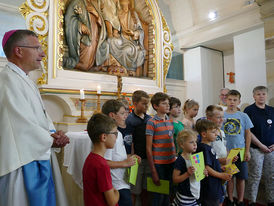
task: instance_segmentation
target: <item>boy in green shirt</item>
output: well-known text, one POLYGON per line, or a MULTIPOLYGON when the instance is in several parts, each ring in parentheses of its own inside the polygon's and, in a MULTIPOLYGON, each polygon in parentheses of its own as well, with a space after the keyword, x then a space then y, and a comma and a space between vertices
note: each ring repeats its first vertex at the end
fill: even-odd
POLYGON ((184 126, 182 122, 178 120, 177 120, 181 113, 181 102, 178 98, 172 97, 169 100, 170 109, 169 116, 170 120, 173 120, 174 130, 174 132, 173 137, 176 150, 176 153, 181 152, 181 148, 180 150, 177 146, 177 139, 176 141, 179 132, 181 132, 184 128, 184 126))

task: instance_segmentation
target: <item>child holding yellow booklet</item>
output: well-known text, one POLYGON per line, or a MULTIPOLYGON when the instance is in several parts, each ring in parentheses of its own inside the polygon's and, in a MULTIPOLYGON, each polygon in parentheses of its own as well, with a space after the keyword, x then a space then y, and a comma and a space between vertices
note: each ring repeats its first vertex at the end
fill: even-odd
POLYGON ((204 178, 201 182, 201 202, 203 206, 219 206, 220 203, 224 194, 222 184, 222 180, 227 181, 231 180, 232 175, 225 172, 222 172, 221 167, 219 162, 216 158, 216 153, 211 146, 211 143, 215 141, 217 136, 217 131, 218 127, 215 123, 207 119, 203 119, 196 122, 196 129, 202 138, 201 142, 198 146, 197 152, 203 152, 205 162, 205 166, 208 171, 208 178, 204 178))
MULTIPOLYGON (((199 199, 200 193, 200 182, 196 181, 194 174, 195 168, 191 164, 190 155, 195 152, 197 148, 197 137, 196 133, 191 130, 187 129, 182 131, 178 135, 177 140, 177 144, 183 151, 181 155, 179 155, 175 162, 173 173, 173 182, 178 184, 178 186, 175 198, 171 206, 180 206, 187 205, 198 206, 197 200, 199 199)), ((207 177, 207 171, 205 168, 204 172, 207 177)))

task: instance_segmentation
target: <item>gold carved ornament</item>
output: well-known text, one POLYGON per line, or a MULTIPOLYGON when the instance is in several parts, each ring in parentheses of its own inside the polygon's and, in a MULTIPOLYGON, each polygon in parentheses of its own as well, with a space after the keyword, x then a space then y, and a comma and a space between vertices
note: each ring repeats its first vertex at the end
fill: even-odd
MULTIPOLYGON (((172 52, 174 48, 174 47, 171 40, 171 33, 164 17, 161 12, 161 14, 163 24, 163 47, 164 51, 163 62, 163 81, 164 83, 166 79, 166 78, 169 68, 172 57, 172 52)), ((164 89, 163 87, 165 94, 167 91, 165 82, 164 85, 164 89)))
MULTIPOLYGON (((26 2, 22 4, 19 10, 22 15, 26 20, 27 28, 37 33, 44 52, 48 57, 48 31, 49 25, 48 21, 49 11, 48 12, 49 4, 49 0, 26 0, 26 2)), ((58 0, 56 14, 57 12, 57 58, 56 60, 58 69, 63 69, 62 65, 63 59, 63 43, 64 35, 63 24, 65 4, 63 0, 58 0)), ((172 56, 173 46, 171 39, 170 31, 168 27, 165 19, 161 13, 162 24, 163 28, 163 43, 164 53, 163 62, 164 80, 165 80, 168 70, 172 56)), ((48 65, 47 58, 44 58, 42 62, 43 66, 43 71, 41 77, 37 79, 37 84, 47 84, 48 76, 48 65)), ((155 63, 156 59, 155 54, 156 45, 155 39, 151 39, 150 45, 153 47, 149 49, 152 56, 150 64, 154 65, 152 73, 153 78, 155 81, 157 68, 155 67, 155 63)), ((148 0, 144 0, 149 8, 149 12, 153 17, 153 10, 150 6, 148 0)), ((152 18, 151 25, 153 27, 152 32, 155 36, 155 22, 152 18)), ((53 72, 53 76, 56 77, 56 71, 54 68, 53 72)), ((164 90, 166 90, 165 85, 164 86, 164 90)))
MULTIPOLYGON (((48 30, 49 26, 48 21, 48 16, 49 0, 26 0, 26 2, 22 4, 19 8, 19 11, 22 15, 25 18, 26 22, 27 29, 34 31, 38 36, 39 41, 46 56, 48 56, 48 45, 47 41, 48 37, 48 30)), ((48 69, 47 58, 43 58, 42 63, 42 67, 43 71, 41 77, 37 79, 37 84, 46 84, 47 82, 48 69)))

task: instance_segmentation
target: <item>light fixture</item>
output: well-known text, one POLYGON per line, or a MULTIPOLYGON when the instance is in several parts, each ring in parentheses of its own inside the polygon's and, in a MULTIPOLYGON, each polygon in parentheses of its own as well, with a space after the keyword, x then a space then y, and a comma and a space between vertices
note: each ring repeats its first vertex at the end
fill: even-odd
POLYGON ((250 5, 256 2, 254 1, 256 0, 247 0, 245 3, 245 5, 250 5))
POLYGON ((211 21, 216 19, 218 15, 217 11, 210 11, 208 15, 208 17, 210 20, 211 21))

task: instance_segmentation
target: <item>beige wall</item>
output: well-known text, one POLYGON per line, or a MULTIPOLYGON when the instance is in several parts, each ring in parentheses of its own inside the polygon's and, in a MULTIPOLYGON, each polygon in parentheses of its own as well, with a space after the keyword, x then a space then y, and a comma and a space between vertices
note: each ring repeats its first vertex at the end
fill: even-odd
POLYGON ((269 91, 268 94, 269 104, 272 106, 274 106, 274 48, 266 50, 266 63, 267 79, 267 83, 269 91))

